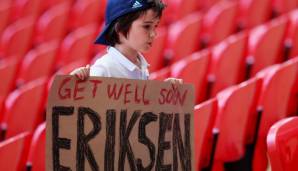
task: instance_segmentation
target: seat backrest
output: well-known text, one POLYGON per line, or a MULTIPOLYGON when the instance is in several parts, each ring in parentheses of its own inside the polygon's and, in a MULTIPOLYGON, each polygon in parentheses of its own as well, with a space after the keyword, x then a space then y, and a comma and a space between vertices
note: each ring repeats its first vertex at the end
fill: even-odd
POLYGON ((194 13, 178 21, 170 26, 169 29, 168 41, 167 42, 168 54, 171 58, 171 62, 175 62, 199 50, 199 45, 201 26, 201 14, 199 13, 194 13))
POLYGON ((176 21, 183 18, 192 13, 198 11, 199 5, 197 0, 187 0, 189 1, 182 0, 178 0, 176 1, 166 0, 169 1, 164 3, 169 4, 170 7, 171 5, 172 10, 173 20, 176 21))
POLYGON ((286 42, 286 46, 290 46, 290 52, 289 56, 290 58, 294 58, 294 57, 298 56, 298 10, 295 10, 289 14, 289 24, 287 28, 286 42))
POLYGON ((196 170, 200 170, 208 166, 210 161, 211 156, 211 150, 213 142, 212 135, 212 129, 214 125, 217 111, 217 101, 216 99, 212 99, 195 106, 194 113, 194 122, 195 152, 196 165, 195 163, 196 170))
POLYGON ((2 81, 2 82, 0 85, 0 122, 1 122, 3 117, 4 103, 9 93, 14 89, 16 84, 16 80, 18 68, 18 63, 15 61, 17 60, 5 60, 0 63, 0 73, 2 81))
POLYGON ((20 17, 31 16, 35 18, 39 16, 42 11, 42 0, 14 0, 12 5, 13 5, 12 13, 11 13, 13 21, 14 20, 18 20, 20 17))
POLYGON ((253 76, 259 71, 266 67, 282 61, 282 54, 281 56, 283 45, 283 40, 284 40, 287 23, 287 21, 285 17, 280 17, 270 22, 256 28, 251 31, 249 36, 248 53, 248 58, 251 58, 253 62, 252 67, 250 74, 252 76, 253 76))
POLYGON ((103 8, 100 7, 98 2, 100 1, 96 0, 87 0, 89 1, 83 0, 76 0, 71 10, 71 14, 70 18, 71 18, 69 25, 70 30, 76 29, 76 28, 84 26, 89 24, 96 23, 101 23, 103 19, 100 15, 100 12, 103 8))
POLYGON ((225 162, 229 162, 236 161, 240 159, 244 156, 245 152, 245 148, 251 139, 249 136, 251 129, 254 130, 253 126, 256 123, 252 123, 256 117, 256 110, 257 100, 259 95, 259 91, 261 87, 261 79, 254 78, 247 81, 219 92, 217 96, 218 102, 218 111, 216 119, 215 128, 219 129, 219 135, 217 145, 216 143, 215 161, 225 162))
POLYGON ((286 63, 274 65, 259 72, 256 76, 263 79, 263 83, 259 101, 258 103, 263 109, 261 120, 259 133, 259 137, 264 141, 269 129, 272 124, 281 119, 287 116, 288 107, 290 96, 292 92, 293 87, 296 80, 298 66, 294 63, 286 62, 286 63))
POLYGON ((34 28, 34 19, 30 17, 25 17, 27 18, 22 18, 13 23, 6 28, 3 33, 0 42, 0 46, 2 54, 0 54, 0 56, 9 57, 14 56, 16 59, 21 60, 23 56, 30 49, 32 45, 32 41, 34 28))
POLYGON ((236 30, 236 23, 237 7, 236 2, 230 1, 219 1, 219 2, 212 6, 208 11, 203 17, 203 26, 202 24, 203 32, 202 39, 203 37, 204 44, 209 45, 211 46, 216 44, 223 40, 230 35, 236 30))
POLYGON ((297 65, 287 62, 283 64, 277 64, 269 67, 259 72, 256 76, 263 79, 263 83, 258 104, 262 111, 260 123, 255 147, 254 151, 253 162, 253 169, 260 170, 266 169, 268 162, 266 152, 267 154, 266 143, 266 137, 270 127, 276 122, 281 119, 289 115, 288 111, 288 107, 290 103, 290 99, 294 84, 296 80, 297 69, 297 65))
POLYGON ((24 58, 19 74, 17 82, 18 82, 18 85, 23 84, 25 84, 36 79, 43 77, 48 77, 53 73, 56 60, 56 56, 58 49, 58 42, 54 41, 50 41, 42 44, 37 47, 36 48, 29 51, 24 58))
POLYGON ((67 23, 69 18, 70 4, 68 3, 61 3, 49 9, 39 17, 36 28, 35 41, 36 44, 41 43, 52 40, 62 40, 65 35, 67 31, 67 23))
POLYGON ((29 83, 16 90, 9 95, 5 103, 5 109, 3 121, 1 125, 5 132, 5 138, 9 138, 26 131, 32 132, 36 127, 44 118, 43 113, 45 106, 46 92, 45 94, 47 80, 42 78, 35 81, 29 83))
POLYGON ((0 35, 2 35, 3 30, 4 30, 9 22, 10 13, 12 6, 10 1, 1 1, 0 4, 0 35))
POLYGON ((33 135, 32 140, 30 147, 29 154, 28 152, 27 168, 30 168, 30 171, 45 171, 45 150, 46 144, 45 146, 46 140, 46 132, 45 127, 46 129, 46 123, 44 122, 37 127, 33 135))
POLYGON ((10 92, 11 91, 15 88, 15 84, 18 68, 18 62, 17 64, 16 60, 5 60, 1 63, 0 64, 0 73, 2 81, 2 82, 0 85, 0 96, 2 96, 6 97, 10 92))
POLYGON ((89 63, 91 53, 91 49, 94 39, 95 41, 97 25, 95 24, 89 24, 89 25, 82 27, 79 28, 67 35, 64 39, 60 47, 60 49, 58 57, 58 64, 60 65, 64 65, 80 60, 84 60, 89 63))
POLYGON ((45 11, 49 9, 58 4, 64 3, 68 3, 72 5, 73 4, 75 0, 44 0, 42 4, 42 8, 44 12, 45 11))
MULTIPOLYGON (((290 97, 289 108, 287 114, 289 114, 289 116, 291 116, 298 115, 298 70, 297 68, 296 78, 294 84, 294 85, 290 94, 291 94, 290 97)), ((297 66, 298 68, 298 57, 294 58, 293 58, 287 61, 287 63, 292 63, 292 64, 297 66)))
POLYGON ((149 79, 152 80, 156 80, 163 81, 171 76, 171 67, 167 66, 169 67, 165 67, 157 71, 150 74, 149 79))
POLYGON ((267 136, 267 142, 268 154, 272 171, 285 171, 298 170, 298 164, 297 166, 298 160, 298 126, 297 128, 298 122, 298 117, 291 117, 289 118, 281 119, 272 126, 271 127, 267 136))
POLYGON ((239 10, 240 28, 252 28, 267 21, 270 17, 271 11, 271 4, 272 4, 271 0, 249 0, 251 1, 243 0, 239 0, 239 10))
POLYGON ((247 40, 247 34, 243 33, 238 35, 233 35, 228 38, 214 47, 211 52, 212 52, 211 59, 210 67, 208 75, 212 76, 214 78, 214 82, 212 85, 211 96, 214 97, 216 93, 222 90, 227 87, 234 85, 241 82, 244 78, 245 64, 245 59, 247 40))
POLYGON ((17 135, 6 140, 1 142, 0 145, 0 170, 5 171, 16 171, 23 170, 25 167, 25 162, 27 154, 26 149, 28 149, 29 144, 30 134, 26 132, 17 135))
POLYGON ((274 12, 278 15, 289 12, 290 11, 296 8, 297 8, 298 4, 298 2, 295 0, 273 0, 273 8, 274 12))
POLYGON ((152 46, 148 52, 144 54, 144 55, 146 59, 150 65, 149 69, 150 73, 156 71, 160 69, 164 66, 165 63, 164 50, 166 46, 167 34, 166 28, 161 28, 157 30, 158 33, 152 45, 152 46))
POLYGON ((181 60, 175 63, 171 66, 171 77, 184 79, 183 80, 183 82, 187 83, 193 83, 195 88, 196 102, 199 103, 206 99, 207 75, 208 67, 210 58, 210 54, 209 50, 203 50, 205 51, 196 52, 181 60))

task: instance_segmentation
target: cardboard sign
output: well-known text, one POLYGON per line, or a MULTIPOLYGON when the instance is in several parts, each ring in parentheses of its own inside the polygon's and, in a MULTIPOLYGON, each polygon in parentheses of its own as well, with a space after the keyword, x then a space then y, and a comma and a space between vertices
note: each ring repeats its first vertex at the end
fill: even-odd
POLYGON ((85 81, 81 81, 71 76, 56 76, 49 95, 49 100, 47 108, 47 124, 46 165, 47 171, 71 171, 107 171, 168 170, 176 170, 187 171, 194 170, 193 125, 194 91, 192 85, 173 85, 169 83, 154 81, 146 81, 95 77, 91 77, 85 81))

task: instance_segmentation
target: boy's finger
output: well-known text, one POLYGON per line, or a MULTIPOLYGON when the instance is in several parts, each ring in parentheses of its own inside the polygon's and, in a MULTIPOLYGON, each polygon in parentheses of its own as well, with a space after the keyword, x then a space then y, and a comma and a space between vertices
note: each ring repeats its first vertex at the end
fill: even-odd
POLYGON ((73 74, 77 77, 76 78, 80 79, 80 77, 79 73, 77 73, 73 74))
POLYGON ((88 69, 84 69, 83 71, 84 75, 84 79, 86 79, 89 75, 88 69))

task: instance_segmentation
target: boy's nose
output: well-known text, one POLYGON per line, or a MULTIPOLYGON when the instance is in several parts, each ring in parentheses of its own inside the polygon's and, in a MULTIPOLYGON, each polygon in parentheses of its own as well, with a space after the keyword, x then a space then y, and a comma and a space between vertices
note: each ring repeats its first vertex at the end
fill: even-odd
POLYGON ((152 30, 150 33, 150 37, 152 38, 156 37, 157 34, 155 30, 152 30))

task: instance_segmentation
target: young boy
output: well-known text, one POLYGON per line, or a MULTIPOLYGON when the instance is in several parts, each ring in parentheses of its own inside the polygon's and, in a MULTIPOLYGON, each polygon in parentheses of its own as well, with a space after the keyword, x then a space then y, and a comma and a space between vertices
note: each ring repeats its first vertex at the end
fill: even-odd
MULTIPOLYGON (((71 72, 71 75, 75 75, 80 79, 85 79, 90 76, 97 76, 110 77, 134 79, 147 80, 149 76, 148 67, 149 65, 140 53, 148 51, 151 46, 156 35, 156 30, 163 12, 165 5, 159 0, 108 0, 105 19, 105 27, 95 42, 97 44, 108 45, 107 53, 95 62, 90 69, 89 65, 79 68, 71 72)), ((170 78, 165 81, 169 81, 173 83, 182 83, 181 79, 170 78)))

